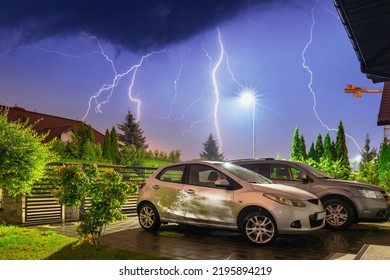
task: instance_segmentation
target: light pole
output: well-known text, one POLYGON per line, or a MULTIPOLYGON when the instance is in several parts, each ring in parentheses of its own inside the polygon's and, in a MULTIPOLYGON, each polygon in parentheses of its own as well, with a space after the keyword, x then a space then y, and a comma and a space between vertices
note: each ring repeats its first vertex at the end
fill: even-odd
POLYGON ((253 115, 253 128, 252 126, 253 132, 252 130, 253 136, 253 158, 256 158, 256 115, 255 111, 256 105, 256 96, 253 91, 249 90, 246 90, 242 92, 240 96, 241 101, 245 106, 252 105, 253 115))

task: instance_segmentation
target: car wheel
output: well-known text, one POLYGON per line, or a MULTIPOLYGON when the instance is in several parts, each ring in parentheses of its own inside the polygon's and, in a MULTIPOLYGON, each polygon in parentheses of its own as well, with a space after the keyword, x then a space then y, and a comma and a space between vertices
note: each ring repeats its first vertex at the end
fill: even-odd
POLYGON ((272 216, 265 212, 255 212, 246 216, 246 217, 243 221, 241 229, 242 232, 249 242, 256 245, 266 245, 272 243, 276 239, 277 235, 277 227, 275 222, 272 216))
POLYGON ((158 230, 161 224, 161 222, 158 213, 156 209, 153 205, 149 203, 146 203, 142 205, 138 215, 139 221, 140 224, 142 228, 148 231, 153 231, 158 230))
POLYGON ((326 211, 325 223, 328 228, 341 230, 346 229, 353 224, 355 219, 353 211, 351 206, 346 202, 340 199, 331 199, 324 202, 323 205, 326 211))

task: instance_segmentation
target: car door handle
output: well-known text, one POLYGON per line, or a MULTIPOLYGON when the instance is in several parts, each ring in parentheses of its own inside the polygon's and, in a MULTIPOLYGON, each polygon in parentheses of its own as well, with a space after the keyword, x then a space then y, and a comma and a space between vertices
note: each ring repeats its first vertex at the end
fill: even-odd
POLYGON ((185 193, 189 194, 193 194, 196 192, 192 189, 189 189, 185 191, 187 192, 185 193))
POLYGON ((158 185, 153 185, 152 188, 157 190, 158 189, 161 187, 158 185))

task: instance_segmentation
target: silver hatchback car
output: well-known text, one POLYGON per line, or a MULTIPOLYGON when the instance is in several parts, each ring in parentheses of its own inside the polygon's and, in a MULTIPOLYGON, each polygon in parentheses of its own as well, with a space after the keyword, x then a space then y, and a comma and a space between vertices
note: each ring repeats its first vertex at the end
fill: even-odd
POLYGON ((137 205, 137 210, 140 226, 147 231, 158 230, 161 224, 170 222, 175 223, 240 230, 245 237, 252 243, 258 245, 265 245, 271 243, 280 234, 296 234, 310 232, 324 227, 325 211, 319 199, 311 193, 287 186, 274 183, 259 174, 233 164, 224 162, 191 161, 183 163, 171 164, 156 170, 140 187, 137 205))

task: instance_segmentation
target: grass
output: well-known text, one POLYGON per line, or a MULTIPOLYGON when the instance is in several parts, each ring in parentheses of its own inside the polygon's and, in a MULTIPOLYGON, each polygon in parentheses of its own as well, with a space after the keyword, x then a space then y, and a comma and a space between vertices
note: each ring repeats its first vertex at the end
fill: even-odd
POLYGON ((161 257, 153 255, 135 252, 104 246, 102 246, 98 252, 92 245, 84 243, 77 246, 77 239, 59 234, 52 230, 44 231, 32 228, 25 228, 21 227, 0 225, 0 260, 95 260, 99 259, 104 260, 137 260, 166 259, 161 257))

